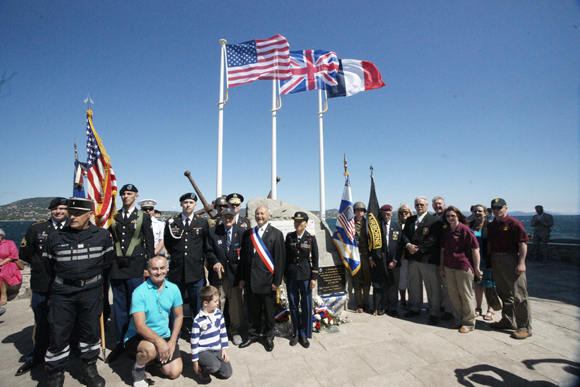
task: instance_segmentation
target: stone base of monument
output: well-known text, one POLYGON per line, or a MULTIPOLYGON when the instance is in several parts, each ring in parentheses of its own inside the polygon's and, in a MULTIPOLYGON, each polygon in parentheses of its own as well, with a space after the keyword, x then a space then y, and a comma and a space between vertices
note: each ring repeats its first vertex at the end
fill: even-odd
POLYGON ((345 268, 338 250, 334 244, 332 237, 333 232, 325 221, 320 220, 316 215, 304 209, 282 201, 264 198, 255 198, 248 201, 246 209, 246 213, 252 227, 256 226, 255 215, 255 211, 259 206, 264 206, 268 207, 270 214, 270 222, 272 226, 278 228, 286 236, 287 233, 295 231, 292 217, 296 212, 301 211, 307 213, 309 218, 308 224, 306 230, 316 237, 319 252, 319 279, 316 287, 313 291, 314 295, 326 295, 346 292, 346 288, 353 287, 346 281, 350 279, 350 283, 352 283, 352 279, 349 275, 345 275, 345 268))

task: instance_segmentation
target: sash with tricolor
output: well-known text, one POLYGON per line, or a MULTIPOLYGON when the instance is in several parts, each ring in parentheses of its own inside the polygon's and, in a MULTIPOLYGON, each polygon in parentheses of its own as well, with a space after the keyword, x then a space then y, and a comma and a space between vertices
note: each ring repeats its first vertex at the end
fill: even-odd
POLYGON ((264 263, 271 273, 274 274, 274 260, 270 253, 267 249, 263 241, 258 232, 259 228, 258 225, 252 229, 251 239, 254 247, 258 253, 264 263))

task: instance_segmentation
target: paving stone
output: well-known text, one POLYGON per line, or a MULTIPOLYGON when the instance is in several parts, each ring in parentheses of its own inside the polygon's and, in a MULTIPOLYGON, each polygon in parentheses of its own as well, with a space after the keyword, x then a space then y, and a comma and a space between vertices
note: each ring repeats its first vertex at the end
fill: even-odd
POLYGON ((371 387, 382 386, 413 387, 420 387, 424 386, 424 384, 407 371, 398 371, 385 374, 374 376, 369 378, 365 378, 355 383, 355 387, 371 387))
POLYGON ((397 341, 403 346, 430 364, 443 362, 461 357, 468 356, 469 352, 466 351, 433 333, 417 336, 413 336, 409 338, 402 338, 397 341))
POLYGON ((373 368, 353 350, 349 348, 345 350, 337 350, 325 353, 321 355, 315 354, 304 355, 303 357, 311 371, 315 374, 318 381, 321 386, 331 386, 340 385, 348 383, 354 383, 363 376, 366 377, 377 375, 373 368))
POLYGON ((304 358, 300 356, 296 357, 265 361, 247 365, 252 385, 257 386, 282 386, 286 385, 291 386, 313 386, 320 385, 316 377, 313 369, 308 366, 304 358))
POLYGON ((401 370, 405 370, 412 367, 422 365, 428 365, 429 363, 419 357, 413 352, 400 344, 396 341, 382 341, 353 347, 357 354, 364 360, 379 374, 386 374, 401 370))

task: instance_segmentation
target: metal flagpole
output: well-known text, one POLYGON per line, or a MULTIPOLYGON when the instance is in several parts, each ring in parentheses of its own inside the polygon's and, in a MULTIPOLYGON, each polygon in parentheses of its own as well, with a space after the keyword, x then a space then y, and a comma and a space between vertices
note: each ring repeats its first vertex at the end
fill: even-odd
POLYGON ((328 104, 327 99, 325 99, 324 106, 324 110, 322 110, 322 89, 318 89, 318 106, 319 128, 319 168, 320 178, 319 176, 320 184, 320 211, 319 216, 321 220, 325 220, 325 196, 324 163, 324 154, 323 131, 323 115, 328 109, 328 104))
POLYGON ((222 170, 223 148, 223 110, 224 106, 227 102, 228 97, 228 93, 226 88, 226 100, 223 99, 224 89, 224 62, 226 54, 226 47, 227 41, 224 39, 220 39, 219 42, 221 45, 220 79, 219 101, 218 106, 218 141, 217 164, 216 198, 222 196, 222 170))
POLYGON ((277 199, 276 180, 277 175, 276 166, 276 116, 277 112, 281 107, 281 101, 280 97, 277 97, 277 80, 273 80, 272 87, 272 146, 272 160, 271 183, 271 198, 275 200, 277 199))

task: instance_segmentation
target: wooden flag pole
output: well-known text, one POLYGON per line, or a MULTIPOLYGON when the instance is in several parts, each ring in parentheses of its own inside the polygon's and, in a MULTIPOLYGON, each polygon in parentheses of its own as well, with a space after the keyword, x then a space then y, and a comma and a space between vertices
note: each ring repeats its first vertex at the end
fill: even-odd
POLYGON ((219 101, 218 106, 218 143, 217 162, 216 197, 220 197, 222 194, 222 172, 223 150, 223 110, 228 98, 226 89, 226 98, 224 101, 224 62, 226 54, 226 47, 227 41, 224 39, 220 39, 219 42, 221 46, 220 77, 219 101))

